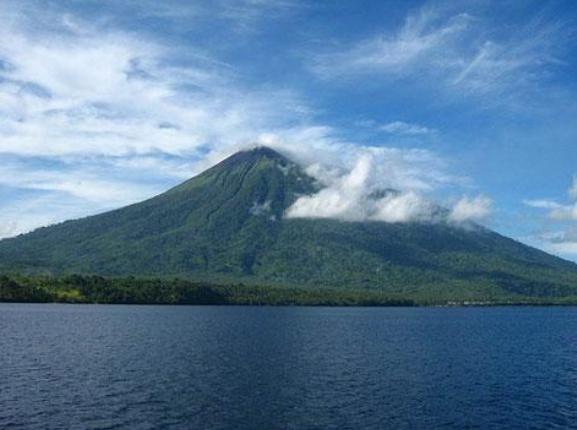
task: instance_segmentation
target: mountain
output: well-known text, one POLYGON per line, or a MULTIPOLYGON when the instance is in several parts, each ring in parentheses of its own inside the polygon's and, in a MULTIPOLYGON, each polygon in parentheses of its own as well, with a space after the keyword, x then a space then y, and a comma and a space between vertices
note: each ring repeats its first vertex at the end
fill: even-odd
POLYGON ((552 297, 577 296, 577 265, 547 254, 481 227, 462 228, 447 222, 421 223, 348 222, 330 219, 286 219, 285 210, 300 196, 313 193, 319 188, 316 182, 297 164, 270 148, 262 147, 237 153, 195 177, 149 200, 106 213, 38 229, 28 234, 0 241, 0 271, 35 274, 98 274, 106 276, 174 277, 198 280, 312 288, 351 289, 367 289, 403 294, 409 297, 484 300, 506 297, 552 297))

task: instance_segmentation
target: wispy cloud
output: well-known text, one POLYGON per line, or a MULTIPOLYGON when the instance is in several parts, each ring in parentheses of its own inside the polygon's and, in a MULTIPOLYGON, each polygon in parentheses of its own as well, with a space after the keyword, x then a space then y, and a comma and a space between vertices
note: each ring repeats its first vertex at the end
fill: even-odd
POLYGON ((569 197, 577 201, 577 175, 574 175, 572 184, 569 190, 569 197))
POLYGON ((48 10, 37 18, 26 13, 28 4, 9 2, 2 5, 0 32, 0 155, 5 159, 17 157, 18 163, 4 162, 0 175, 0 188, 29 191, 29 203, 5 200, 5 206, 0 218, 3 236, 46 223, 86 214, 86 208, 96 212, 148 197, 170 184, 199 172, 194 163, 212 152, 217 153, 254 142, 262 135, 288 136, 305 135, 309 127, 303 124, 298 132, 293 129, 295 123, 306 123, 310 111, 297 95, 284 89, 251 90, 243 87, 232 67, 193 48, 182 49, 168 46, 156 40, 86 21, 79 17, 48 10), (30 210, 27 222, 16 212, 30 210), (45 203, 51 199, 60 200, 59 205, 45 203), (43 202, 36 206, 31 200, 43 202))
POLYGON ((574 175, 573 182, 568 191, 569 202, 564 204, 548 199, 526 200, 522 202, 529 207, 548 210, 548 215, 550 219, 558 221, 577 221, 577 176, 574 175))
MULTIPOLYGON (((229 32, 233 32, 237 38, 241 35, 251 36, 256 34, 270 23, 288 18, 309 6, 301 0, 198 0, 194 1, 184 0, 92 0, 51 2, 47 5, 43 0, 3 0, 10 5, 12 11, 16 8, 32 13, 36 12, 39 7, 44 7, 44 12, 66 14, 71 8, 85 19, 96 19, 109 28, 120 25, 129 27, 136 21, 142 20, 146 21, 155 20, 169 26, 171 31, 182 32, 189 32, 199 27, 203 28, 208 24, 212 27, 216 25, 224 24, 229 32), (95 16, 94 10, 107 12, 95 16), (88 6, 84 12, 83 6, 88 6)), ((72 14, 67 14, 66 17, 75 27, 77 23, 72 14)))
MULTIPOLYGON (((442 158, 429 151, 393 148, 366 148, 343 140, 338 130, 317 120, 311 104, 300 94, 282 87, 255 88, 247 86, 236 68, 196 46, 173 46, 151 36, 116 27, 113 21, 96 19, 89 21, 78 15, 49 7, 44 14, 31 14, 27 7, 35 2, 8 2, 1 4, 0 33, 0 156, 4 166, 0 174, 0 191, 17 195, 3 200, 0 213, 0 235, 10 235, 49 223, 102 211, 148 197, 248 145, 262 143, 284 149, 305 165, 308 171, 327 187, 325 194, 335 201, 333 215, 400 222, 430 216, 434 191, 459 183, 460 179, 451 175, 442 158), (378 195, 386 189, 396 189, 400 194, 378 195)), ((407 23, 403 36, 412 53, 397 65, 410 63, 435 50, 437 45, 468 24, 469 18, 463 15, 447 21, 443 34, 437 34, 424 16, 407 23), (415 37, 419 40, 412 46, 410 40, 415 37)), ((272 11, 293 10, 301 5, 292 1, 239 0, 227 4, 228 12, 219 11, 219 19, 235 19, 247 23, 272 11)), ((400 135, 422 135, 434 131, 426 127, 398 121, 385 125, 382 131, 400 135)), ((176 11, 159 5, 147 11, 150 15, 167 17, 176 11)), ((182 11, 192 17, 206 12, 204 5, 182 11)), ((318 200, 317 196, 299 209, 302 216, 318 200)), ((137 7, 140 2, 127 2, 126 6, 137 7)))
POLYGON ((437 88, 441 87, 457 94, 468 93, 477 95, 500 94, 536 84, 545 75, 548 68, 564 64, 559 54, 565 47, 567 27, 557 22, 550 23, 535 19, 524 27, 497 32, 487 21, 486 17, 472 15, 466 12, 449 14, 433 7, 426 6, 408 15, 404 23, 397 31, 381 33, 336 50, 317 54, 313 58, 311 68, 322 79, 336 80, 355 76, 372 75, 387 80, 412 79, 421 87, 430 83, 437 88))
POLYGON ((379 127, 379 131, 380 130, 384 132, 396 135, 405 135, 412 136, 427 135, 431 134, 436 133, 436 130, 431 128, 416 124, 399 121, 392 121, 394 122, 387 123, 379 127))
POLYGON ((226 0, 217 2, 220 16, 233 22, 237 30, 251 33, 257 30, 259 21, 264 20, 268 22, 272 19, 279 19, 295 13, 304 7, 303 2, 298 0, 226 0))
POLYGON ((0 151, 25 154, 63 155, 77 153, 116 155, 157 151, 180 155, 210 141, 237 141, 249 138, 259 126, 264 130, 281 125, 292 105, 298 110, 297 103, 289 94, 278 93, 278 108, 273 111, 262 108, 269 103, 262 94, 244 91, 228 79, 227 72, 210 64, 189 65, 185 68, 171 65, 169 53, 158 46, 131 39, 125 35, 60 38, 41 41, 6 32, 0 44, 0 56, 7 67, 1 71, 0 96, 3 119, 0 123, 0 151))
POLYGON ((561 206, 561 207, 553 209, 549 214, 550 218, 555 220, 562 221, 577 221, 577 203, 573 203, 575 204, 561 206))
MULTIPOLYGON (((295 93, 285 89, 265 88, 244 88, 233 67, 194 47, 173 47, 159 41, 116 28, 104 27, 69 14, 56 13, 50 16, 29 15, 13 5, 11 19, 3 19, 0 30, 0 152, 36 155, 59 156, 72 154, 115 155, 145 154, 159 152, 180 155, 193 153, 204 145, 229 145, 253 140, 255 135, 284 128, 289 124, 306 121, 308 109, 295 93)), ((234 2, 238 7, 255 8, 273 7, 273 1, 247 1, 234 2)))
POLYGON ((561 203, 547 199, 529 200, 523 202, 528 206, 546 211, 549 226, 543 231, 535 235, 535 240, 546 249, 556 253, 562 254, 577 255, 577 175, 573 177, 573 182, 568 191, 569 202, 561 203))
POLYGON ((523 200, 523 204, 529 207, 531 207, 541 209, 558 209, 562 207, 562 205, 552 200, 544 199, 534 199, 536 200, 526 199, 528 200, 523 200))
POLYGON ((449 48, 453 51, 455 42, 470 25, 471 17, 466 14, 461 14, 445 19, 440 19, 432 9, 422 9, 416 13, 408 16, 404 24, 395 34, 380 34, 360 42, 339 52, 328 53, 317 56, 313 65, 313 69, 320 77, 331 78, 353 74, 372 73, 404 75, 408 73, 446 63, 448 52, 444 57, 442 51, 449 48))
POLYGON ((558 230, 542 232, 528 239, 533 242, 538 246, 552 253, 570 258, 574 258, 577 254, 577 230, 574 228, 567 228, 569 229, 557 231, 558 230))
POLYGON ((100 170, 92 166, 81 166, 69 168, 45 168, 41 170, 32 169, 25 165, 4 165, 0 173, 0 186, 35 191, 43 191, 59 193, 62 198, 72 197, 96 204, 102 204, 106 202, 110 208, 147 197, 159 191, 159 187, 149 183, 137 182, 126 177, 113 176, 111 169, 107 176, 103 176, 100 170))

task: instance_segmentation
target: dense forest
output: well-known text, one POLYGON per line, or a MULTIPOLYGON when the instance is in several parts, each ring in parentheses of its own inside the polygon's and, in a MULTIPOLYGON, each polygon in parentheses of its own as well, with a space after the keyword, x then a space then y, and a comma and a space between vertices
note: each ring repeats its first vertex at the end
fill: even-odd
POLYGON ((312 306, 398 306, 441 305, 536 305, 577 304, 577 296, 551 297, 534 297, 514 295, 507 297, 479 297, 469 298, 418 294, 412 295, 401 295, 368 290, 341 290, 298 288, 288 288, 237 284, 223 285, 179 279, 143 278, 128 277, 120 278, 107 278, 100 276, 71 275, 62 277, 43 276, 0 275, 0 302, 43 303, 54 302, 69 303, 120 304, 218 305, 262 305, 285 306, 293 305, 312 306))
POLYGON ((119 278, 106 278, 99 276, 86 276, 74 275, 63 277, 34 277, 1 275, 0 280, 0 302, 52 302, 118 304, 177 304, 200 305, 297 305, 356 306, 411 306, 415 304, 412 300, 397 298, 374 292, 350 291, 336 291, 249 286, 241 284, 233 285, 219 285, 176 279, 141 279, 133 277, 119 278))

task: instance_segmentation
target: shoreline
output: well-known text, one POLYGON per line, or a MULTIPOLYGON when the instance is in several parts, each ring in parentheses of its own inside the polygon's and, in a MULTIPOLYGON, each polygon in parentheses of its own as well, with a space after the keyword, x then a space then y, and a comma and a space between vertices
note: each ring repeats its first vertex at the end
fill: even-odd
POLYGON ((181 307, 266 307, 280 308, 282 307, 289 308, 297 307, 310 308, 456 308, 486 308, 509 307, 577 307, 577 302, 564 303, 552 302, 533 303, 527 302, 501 302, 478 304, 422 304, 418 303, 408 304, 327 304, 317 303, 313 304, 293 303, 155 303, 133 302, 99 302, 45 301, 12 301, 0 300, 0 304, 13 304, 18 305, 35 304, 58 305, 101 306, 159 306, 164 307, 168 306, 181 307))
POLYGON ((577 306, 577 296, 569 295, 528 296, 512 295, 493 287, 480 291, 472 284, 462 295, 446 293, 440 285, 424 285, 405 291, 386 291, 375 289, 353 289, 318 286, 303 287, 202 281, 177 278, 170 279, 129 277, 125 278, 109 278, 93 275, 42 276, 12 274, 14 275, 0 275, 0 303, 38 303, 148 305, 279 306, 335 307, 492 307, 515 306, 577 306))

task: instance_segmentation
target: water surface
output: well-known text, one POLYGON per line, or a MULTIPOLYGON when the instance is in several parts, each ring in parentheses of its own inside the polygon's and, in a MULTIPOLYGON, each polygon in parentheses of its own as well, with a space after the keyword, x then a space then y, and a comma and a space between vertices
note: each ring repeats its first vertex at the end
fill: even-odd
POLYGON ((362 429, 469 428, 522 429, 577 428, 577 308, 315 308, 63 305, 0 304, 0 429, 362 429))

